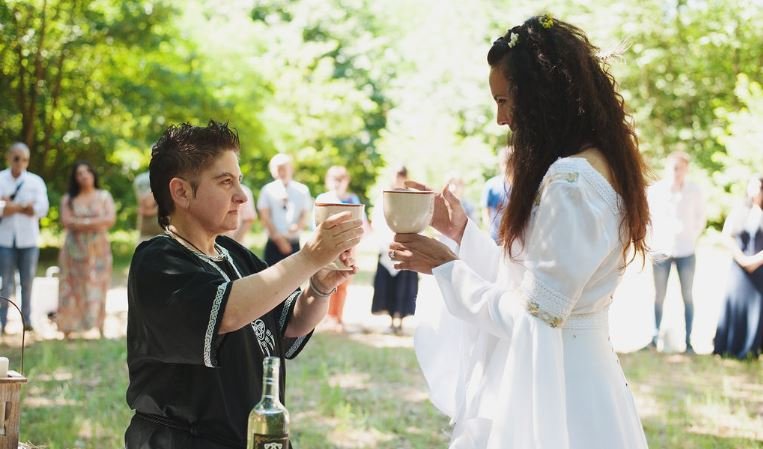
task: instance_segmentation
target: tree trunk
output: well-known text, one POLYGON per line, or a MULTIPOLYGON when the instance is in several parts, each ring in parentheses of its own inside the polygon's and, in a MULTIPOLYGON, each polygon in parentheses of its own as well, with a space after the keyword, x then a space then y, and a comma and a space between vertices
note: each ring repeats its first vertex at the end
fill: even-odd
POLYGON ((34 76, 30 85, 29 114, 29 120, 28 125, 23 136, 25 143, 34 151, 35 130, 37 109, 37 105, 39 94, 40 84, 44 77, 43 68, 42 54, 45 43, 46 26, 47 0, 43 0, 41 15, 40 37, 37 48, 34 65, 34 76))
MULTIPOLYGON (((63 67, 67 50, 68 42, 64 41, 59 51, 58 59, 56 65, 57 71, 52 86, 50 105, 47 112, 43 117, 43 132, 41 150, 38 158, 40 163, 40 170, 47 171, 49 164, 48 159, 51 147, 51 140, 55 124, 55 114, 57 110, 61 93, 61 88, 63 76, 63 67)), ((53 21, 57 23, 61 14, 61 1, 56 6, 53 21)), ((72 9, 70 12, 70 24, 74 24, 74 13, 72 9)))
POLYGON ((16 95, 16 100, 18 108, 21 114, 22 122, 21 136, 25 135, 25 131, 28 126, 28 109, 26 91, 26 70, 24 64, 24 58, 21 40, 29 21, 29 15, 23 26, 15 17, 18 11, 15 7, 11 14, 11 19, 13 20, 16 31, 16 38, 12 44, 16 54, 16 64, 18 75, 18 83, 16 95))
POLYGON ((41 151, 38 157, 41 165, 46 167, 51 146, 51 136, 53 133, 55 113, 58 107, 63 76, 63 68, 66 51, 66 44, 60 49, 60 52, 57 63, 57 70, 51 94, 51 105, 45 121, 41 151))

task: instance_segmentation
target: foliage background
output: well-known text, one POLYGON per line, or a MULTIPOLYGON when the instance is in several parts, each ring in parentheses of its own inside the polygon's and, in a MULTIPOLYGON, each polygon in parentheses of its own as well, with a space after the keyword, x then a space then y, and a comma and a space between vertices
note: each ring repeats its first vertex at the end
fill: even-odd
MULTIPOLYGON (((547 1, 455 0, 231 0, 227 2, 154 0, 0 0, 0 147, 20 139, 32 147, 31 169, 47 179, 52 204, 57 205, 73 161, 84 158, 94 163, 119 206, 119 229, 132 229, 135 212, 132 178, 147 166, 151 144, 168 124, 183 121, 203 123, 211 118, 229 121, 242 135, 242 169, 255 194, 268 179, 267 160, 279 150, 292 154, 300 165, 297 178, 319 194, 325 169, 335 163, 347 164, 353 177, 351 187, 371 202, 393 167, 405 162, 415 177, 439 186, 453 173, 467 181, 467 197, 476 202, 482 181, 496 172, 495 151, 506 142, 505 131, 494 124, 494 113, 486 81, 485 52, 494 38, 530 15, 546 11, 582 27, 602 49, 624 48, 621 58, 611 63, 640 134, 641 147, 658 177, 664 155, 679 148, 691 153, 696 161, 694 176, 706 187, 711 223, 718 227, 731 202, 728 195, 739 195, 748 176, 763 171, 760 147, 762 40, 763 3, 759 0, 644 0, 637 3, 596 0, 547 1)), ((57 231, 58 210, 55 206, 42 225, 57 231)))

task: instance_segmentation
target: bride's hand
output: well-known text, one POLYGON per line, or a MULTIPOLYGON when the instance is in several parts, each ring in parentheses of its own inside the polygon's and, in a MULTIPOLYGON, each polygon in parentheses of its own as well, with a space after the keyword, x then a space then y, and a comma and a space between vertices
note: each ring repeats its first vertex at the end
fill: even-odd
MULTIPOLYGON (((449 238, 460 244, 467 222, 467 215, 459 199, 449 190, 446 184, 441 192, 435 195, 434 206, 434 211, 431 225, 438 231, 449 238)), ((433 190, 428 187, 415 181, 405 181, 406 187, 413 188, 420 190, 433 190)))
POLYGON ((456 255, 444 244, 434 239, 418 234, 396 234, 389 248, 389 255, 392 260, 395 261, 394 268, 401 270, 408 270, 426 274, 432 274, 432 269, 443 264, 457 259, 456 255))

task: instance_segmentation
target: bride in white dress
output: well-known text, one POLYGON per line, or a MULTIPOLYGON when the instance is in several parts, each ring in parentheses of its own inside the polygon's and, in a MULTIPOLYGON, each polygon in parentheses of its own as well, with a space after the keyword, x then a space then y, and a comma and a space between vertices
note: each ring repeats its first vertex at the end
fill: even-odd
POLYGON ((444 297, 438 314, 424 318, 415 336, 415 349, 434 404, 453 419, 454 426, 450 449, 639 449, 648 447, 631 393, 608 336, 608 309, 627 262, 641 259, 646 249, 644 239, 649 219, 645 194, 644 165, 614 81, 581 30, 555 19, 541 15, 511 29, 494 43, 488 55, 491 92, 497 104, 497 123, 511 127, 514 151, 508 170, 513 183, 501 227, 501 247, 467 218, 458 200, 445 188, 437 198, 433 226, 458 244, 455 254, 439 241, 417 234, 398 234, 390 247, 390 257, 397 261, 396 268, 433 274, 444 297))

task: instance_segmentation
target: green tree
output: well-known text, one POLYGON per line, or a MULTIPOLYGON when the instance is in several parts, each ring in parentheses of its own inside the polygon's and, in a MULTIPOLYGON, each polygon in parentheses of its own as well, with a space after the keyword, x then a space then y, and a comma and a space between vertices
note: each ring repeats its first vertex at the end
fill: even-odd
POLYGON ((12 100, 0 106, 0 118, 5 124, 0 135, 4 146, 17 139, 26 142, 32 151, 31 170, 40 174, 48 182, 53 209, 44 224, 56 223, 58 199, 66 187, 69 168, 76 159, 87 159, 97 167, 105 186, 115 197, 119 211, 119 225, 131 229, 134 204, 130 183, 136 171, 147 165, 149 146, 168 123, 184 121, 204 121, 209 118, 225 117, 226 105, 216 95, 200 66, 199 55, 191 42, 180 38, 174 22, 176 11, 163 1, 103 2, 91 0, 33 0, 0 2, 3 44, 0 50, 0 96, 12 100))
POLYGON ((293 1, 274 0, 258 2, 250 14, 254 23, 253 60, 260 69, 260 75, 267 79, 272 96, 264 107, 262 118, 273 146, 264 153, 269 157, 278 150, 294 155, 299 167, 298 178, 309 185, 313 193, 323 191, 323 175, 328 167, 335 164, 346 165, 352 177, 351 189, 365 197, 367 187, 375 181, 378 168, 383 162, 378 146, 380 135, 387 125, 387 115, 391 105, 386 90, 395 77, 396 65, 390 61, 389 48, 390 34, 395 18, 385 13, 385 6, 370 0, 293 1))

